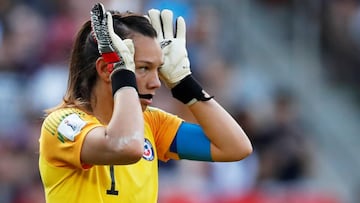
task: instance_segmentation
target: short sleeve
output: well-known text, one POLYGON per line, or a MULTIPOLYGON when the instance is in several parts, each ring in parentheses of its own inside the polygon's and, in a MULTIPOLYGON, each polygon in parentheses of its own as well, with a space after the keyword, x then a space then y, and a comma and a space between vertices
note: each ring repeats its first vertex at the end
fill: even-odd
POLYGON ((85 169, 89 167, 82 164, 80 159, 81 147, 86 136, 89 131, 96 127, 102 126, 96 118, 77 109, 71 108, 66 109, 61 109, 54 112, 46 117, 42 125, 40 139, 39 138, 40 146, 40 153, 51 165, 59 167, 72 167, 85 169))
POLYGON ((166 112, 160 109, 152 107, 148 107, 144 113, 144 119, 149 125, 152 131, 154 138, 157 150, 159 160, 165 161, 169 160, 169 157, 166 157, 166 154, 169 150, 171 144, 183 120, 177 116, 166 112))

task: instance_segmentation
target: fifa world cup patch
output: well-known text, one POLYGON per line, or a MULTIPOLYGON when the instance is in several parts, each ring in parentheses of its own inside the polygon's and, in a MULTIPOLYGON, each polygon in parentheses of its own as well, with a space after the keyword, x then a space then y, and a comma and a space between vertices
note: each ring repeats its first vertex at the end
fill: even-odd
POLYGON ((146 138, 145 137, 144 145, 144 149, 143 158, 148 161, 150 161, 154 160, 154 150, 152 145, 150 141, 146 138))
POLYGON ((63 119, 58 127, 58 133, 63 136, 70 140, 70 141, 74 141, 76 136, 80 133, 81 129, 86 125, 86 122, 79 117, 76 113, 72 113, 74 114, 69 115, 63 119))

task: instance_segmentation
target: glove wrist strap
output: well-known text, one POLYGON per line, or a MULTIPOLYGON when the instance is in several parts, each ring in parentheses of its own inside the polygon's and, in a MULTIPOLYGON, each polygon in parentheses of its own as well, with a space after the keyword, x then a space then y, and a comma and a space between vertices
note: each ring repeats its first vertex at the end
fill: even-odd
POLYGON ((114 71, 111 75, 112 88, 112 92, 113 96, 114 96, 117 90, 123 87, 128 86, 135 88, 137 92, 137 87, 135 73, 129 70, 123 69, 122 69, 114 71))
POLYGON ((183 79, 173 88, 171 90, 173 97, 177 99, 183 103, 189 105, 191 105, 197 101, 207 101, 213 98, 213 96, 207 96, 203 89, 197 81, 190 75, 188 75, 183 79))

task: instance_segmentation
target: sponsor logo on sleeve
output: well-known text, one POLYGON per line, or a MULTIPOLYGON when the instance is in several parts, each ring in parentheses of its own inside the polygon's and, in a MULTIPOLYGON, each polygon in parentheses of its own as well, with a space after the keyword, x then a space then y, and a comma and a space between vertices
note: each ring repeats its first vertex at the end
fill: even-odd
POLYGON ((68 140, 73 141, 74 141, 76 136, 79 134, 82 129, 86 124, 86 122, 80 118, 77 114, 73 113, 74 114, 69 115, 62 120, 58 128, 58 133, 67 138, 68 140))

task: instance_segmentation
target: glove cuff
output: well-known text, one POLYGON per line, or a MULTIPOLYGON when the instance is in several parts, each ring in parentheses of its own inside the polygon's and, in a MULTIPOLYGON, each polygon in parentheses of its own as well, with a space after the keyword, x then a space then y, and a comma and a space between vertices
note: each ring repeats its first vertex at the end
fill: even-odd
POLYGON ((117 90, 123 87, 128 86, 132 87, 136 89, 138 92, 137 87, 135 73, 132 71, 124 69, 114 71, 111 75, 112 88, 112 92, 113 96, 114 96, 117 90))
POLYGON ((213 98, 213 96, 210 96, 210 97, 206 95, 203 89, 197 81, 190 75, 188 75, 183 79, 173 88, 171 90, 173 97, 185 104, 190 105, 196 102, 197 101, 207 101, 213 98))

